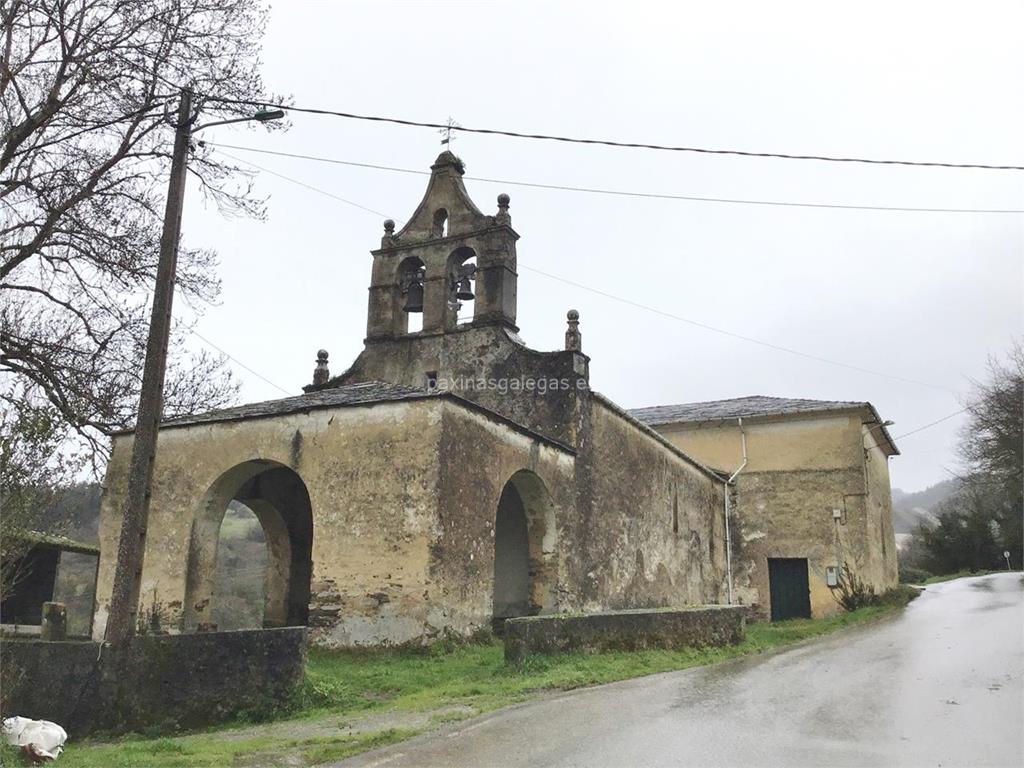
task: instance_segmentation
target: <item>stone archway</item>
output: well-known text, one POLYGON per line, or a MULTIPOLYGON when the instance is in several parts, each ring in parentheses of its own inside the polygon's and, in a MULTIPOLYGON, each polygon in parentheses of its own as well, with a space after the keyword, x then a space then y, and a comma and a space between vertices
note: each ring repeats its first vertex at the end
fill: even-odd
POLYGON ((242 503, 256 515, 264 532, 268 558, 264 586, 265 600, 263 625, 267 627, 304 625, 308 623, 312 561, 313 520, 308 490, 299 475, 284 465, 267 461, 250 461, 236 466, 222 474, 211 486, 193 523, 190 544, 182 630, 191 631, 211 622, 219 532, 228 504, 233 500, 242 503))
POLYGON ((556 608, 557 592, 557 564, 556 551, 557 531, 554 506, 546 487, 540 477, 528 470, 521 470, 513 475, 504 485, 497 509, 495 527, 493 617, 496 623, 511 617, 553 612, 556 608))

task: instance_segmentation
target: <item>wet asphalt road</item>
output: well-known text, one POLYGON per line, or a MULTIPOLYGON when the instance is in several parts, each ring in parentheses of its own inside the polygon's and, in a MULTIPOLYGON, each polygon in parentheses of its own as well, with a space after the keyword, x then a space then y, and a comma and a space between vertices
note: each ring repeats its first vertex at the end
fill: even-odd
POLYGON ((665 674, 575 692, 505 710, 352 759, 338 765, 361 766, 713 766, 1024 766, 1024 585, 1020 574, 1001 574, 946 583, 930 587, 896 619, 842 633, 765 658, 742 659, 713 667, 665 674))

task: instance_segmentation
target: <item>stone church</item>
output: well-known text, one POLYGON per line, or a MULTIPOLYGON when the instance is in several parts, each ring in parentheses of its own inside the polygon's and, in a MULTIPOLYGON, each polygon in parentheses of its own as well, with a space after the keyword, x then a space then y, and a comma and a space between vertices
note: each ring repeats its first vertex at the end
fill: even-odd
MULTIPOLYGON (((569 312, 565 350, 535 352, 518 336, 516 242, 507 195, 499 195, 496 212, 486 215, 468 198, 460 159, 446 151, 436 159, 424 198, 401 231, 386 220, 380 247, 373 251, 365 348, 346 372, 330 377, 324 352, 305 394, 164 422, 159 434, 142 576, 140 616, 159 614, 161 625, 187 632, 210 627, 219 528, 229 501, 238 500, 255 512, 265 532, 269 561, 266 583, 265 626, 308 624, 315 642, 335 646, 421 642, 447 631, 466 634, 511 615, 718 602, 725 601, 724 485, 716 474, 590 387, 576 313, 569 312), (410 330, 410 318, 422 313, 422 329, 410 330), (459 307, 473 297, 472 316, 459 307)), ((101 555, 94 636, 102 637, 109 603, 132 435, 115 436, 101 510, 101 555)))
MULTIPOLYGON (((390 219, 373 255, 364 350, 345 372, 332 377, 324 350, 305 394, 163 422, 158 438, 138 618, 181 632, 211 629, 219 530, 229 502, 240 501, 259 518, 267 543, 264 626, 308 625, 313 641, 328 646, 422 643, 447 632, 467 634, 510 616, 728 602, 733 591, 731 554, 744 552, 741 542, 729 548, 729 503, 738 506, 724 467, 708 468, 664 423, 632 415, 589 387, 589 359, 583 350, 577 313, 568 311, 564 350, 535 351, 518 335, 516 245, 508 195, 498 195, 495 213, 481 212, 465 192, 462 161, 446 150, 436 159, 423 200, 400 231, 390 219)), ((106 624, 132 441, 131 432, 116 435, 104 485, 94 637, 101 638, 106 624)), ((737 564, 737 601, 768 605, 767 590, 756 565, 737 564)), ((866 552, 878 548, 872 540, 850 531, 866 552)))

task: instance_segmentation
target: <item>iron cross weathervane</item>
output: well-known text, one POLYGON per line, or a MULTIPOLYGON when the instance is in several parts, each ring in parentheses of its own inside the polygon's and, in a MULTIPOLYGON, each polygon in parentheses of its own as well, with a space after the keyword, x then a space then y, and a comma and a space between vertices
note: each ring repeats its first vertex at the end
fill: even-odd
POLYGON ((462 127, 449 115, 446 125, 438 131, 443 137, 440 144, 450 146, 450 142, 458 138, 454 135, 455 129, 462 127))

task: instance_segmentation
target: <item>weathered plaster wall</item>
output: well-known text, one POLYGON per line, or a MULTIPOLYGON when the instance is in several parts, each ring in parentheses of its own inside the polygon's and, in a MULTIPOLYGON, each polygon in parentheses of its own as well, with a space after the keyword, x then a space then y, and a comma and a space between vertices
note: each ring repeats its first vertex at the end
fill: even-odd
POLYGON ((868 523, 867 534, 869 541, 877 541, 879 545, 871 548, 872 562, 869 573, 875 588, 882 590, 894 587, 898 582, 898 571, 897 554, 892 516, 891 485, 887 457, 877 444, 876 433, 864 428, 864 454, 866 482, 866 515, 868 523))
POLYGON ((584 587, 584 608, 592 610, 692 605, 721 602, 725 563, 723 504, 720 483, 645 432, 598 398, 588 398, 589 437, 581 446, 579 487, 579 534, 584 544, 578 556, 569 562, 572 581, 584 587))
POLYGON ((491 625, 494 576, 495 521, 499 502, 506 483, 516 481, 526 509, 530 555, 533 612, 546 613, 576 608, 575 594, 564 573, 564 560, 574 557, 580 545, 576 537, 573 476, 575 457, 568 451, 520 433, 513 433, 484 415, 451 404, 446 407, 439 450, 441 458, 440 511, 437 534, 432 542, 430 574, 443 590, 438 602, 446 623, 463 632, 491 625))
MULTIPOLYGON (((870 431, 862 425, 859 411, 850 414, 808 415, 744 422, 749 463, 737 479, 731 521, 735 596, 738 601, 756 606, 763 616, 771 612, 767 558, 786 557, 807 558, 812 615, 821 617, 841 610, 826 583, 826 568, 849 562, 858 576, 882 591, 896 584, 895 540, 892 532, 891 499, 886 455, 876 446, 866 454, 870 431), (833 509, 842 510, 838 524, 833 518, 833 509)), ((673 425, 657 428, 666 438, 700 460, 730 473, 742 463, 742 444, 739 426, 735 422, 673 425)))
MULTIPOLYGON (((290 467, 305 481, 314 516, 311 622, 313 639, 342 644, 406 641, 421 635, 428 615, 423 596, 428 586, 429 545, 435 520, 438 479, 437 445, 441 428, 441 401, 420 401, 353 408, 326 409, 262 419, 206 424, 160 431, 141 593, 143 610, 159 602, 171 627, 181 626, 193 526, 207 514, 223 515, 223 509, 206 510, 207 492, 224 472, 248 461, 290 467)), ((116 439, 101 510, 101 556, 95 636, 102 637, 110 592, 131 437, 116 439)))
POLYGON ((735 595, 740 602, 757 606, 765 616, 771 611, 767 558, 807 558, 812 616, 827 616, 841 610, 826 583, 826 567, 841 566, 845 559, 863 576, 867 546, 864 517, 863 473, 855 469, 784 472, 754 472, 741 474, 737 481, 737 504, 731 519, 732 529, 735 595), (832 510, 837 508, 843 510, 840 522, 834 521, 832 510))
MULTIPOLYGON (((745 420, 743 427, 747 440, 748 465, 744 471, 791 471, 797 469, 816 470, 859 466, 861 462, 859 434, 861 429, 859 416, 840 415, 821 417, 796 417, 763 421, 745 420)), ((743 459, 740 429, 735 420, 705 424, 681 424, 658 426, 657 430, 673 443, 708 466, 731 473, 741 464, 743 459)))
MULTIPOLYGON (((141 592, 143 613, 159 604, 165 627, 193 629, 196 621, 188 621, 189 568, 214 569, 215 553, 197 564, 195 533, 205 516, 222 517, 226 502, 209 505, 210 490, 227 471, 250 462, 291 468, 304 480, 313 513, 312 586, 309 622, 314 643, 333 646, 420 642, 446 629, 464 633, 491 624, 495 513, 505 482, 524 469, 536 482, 523 481, 523 496, 535 512, 532 524, 531 574, 536 582, 534 601, 538 610, 553 611, 559 606, 560 556, 574 544, 571 535, 558 547, 560 520, 572 516, 574 455, 568 450, 510 427, 499 418, 471 410, 445 397, 367 407, 326 409, 269 418, 164 429, 160 435, 141 592)), ((108 605, 131 438, 116 439, 101 512, 101 562, 95 637, 102 637, 108 605)), ((198 618, 204 621, 212 606, 202 606, 198 618)))

